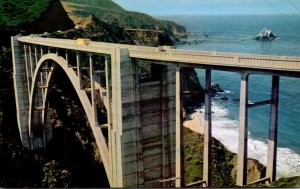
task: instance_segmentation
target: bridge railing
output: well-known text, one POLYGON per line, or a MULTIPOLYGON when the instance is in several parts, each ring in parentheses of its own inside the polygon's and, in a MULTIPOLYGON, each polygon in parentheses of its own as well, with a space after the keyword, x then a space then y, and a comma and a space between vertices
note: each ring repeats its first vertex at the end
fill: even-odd
POLYGON ((18 38, 19 42, 28 43, 45 46, 79 51, 83 51, 92 53, 111 54, 115 51, 116 48, 127 48, 131 58, 135 58, 162 61, 183 63, 184 64, 197 67, 197 65, 224 66, 243 68, 249 68, 267 70, 274 70, 296 72, 300 72, 300 57, 284 56, 262 55, 242 54, 236 53, 218 52, 200 51, 188 50, 174 49, 174 47, 147 47, 143 46, 119 44, 99 42, 91 42, 87 45, 81 45, 76 43, 76 40, 62 39, 44 38, 32 36, 27 36, 18 38))

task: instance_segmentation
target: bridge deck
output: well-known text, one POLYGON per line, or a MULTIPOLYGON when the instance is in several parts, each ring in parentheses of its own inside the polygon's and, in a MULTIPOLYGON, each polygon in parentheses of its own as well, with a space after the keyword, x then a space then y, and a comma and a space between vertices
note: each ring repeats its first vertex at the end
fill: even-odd
POLYGON ((199 67, 204 66, 221 67, 226 69, 226 67, 242 69, 244 68, 265 71, 273 71, 288 72, 292 75, 296 73, 300 72, 300 57, 286 56, 260 55, 232 53, 218 52, 198 51, 175 49, 172 47, 146 47, 142 46, 118 44, 98 42, 91 42, 87 45, 81 45, 76 43, 76 40, 60 39, 46 38, 27 36, 18 38, 20 42, 28 43, 45 46, 65 49, 95 53, 105 54, 109 55, 113 53, 115 48, 128 48, 130 57, 140 59, 155 61, 160 61, 181 63, 185 66, 199 67))

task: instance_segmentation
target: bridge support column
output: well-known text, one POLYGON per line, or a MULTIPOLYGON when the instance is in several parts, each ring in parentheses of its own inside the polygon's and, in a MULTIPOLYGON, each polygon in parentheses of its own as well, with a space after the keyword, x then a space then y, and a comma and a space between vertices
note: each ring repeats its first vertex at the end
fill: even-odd
MULTIPOLYGON (((113 142, 111 141, 113 140, 112 135, 112 114, 111 105, 112 107, 111 98, 111 73, 109 67, 109 65, 108 56, 105 56, 105 72, 106 90, 106 94, 108 102, 108 107, 106 107, 107 113, 108 134, 108 145, 110 161, 110 166, 111 170, 113 170, 113 163, 114 161, 112 159, 114 156, 112 145, 113 142)), ((109 173, 112 173, 107 177, 111 178, 111 182, 113 182, 112 177, 113 179, 112 171, 109 173)), ((111 60, 110 63, 112 62, 111 60)))
POLYGON ((28 62, 27 49, 26 45, 24 45, 24 51, 25 67, 26 74, 27 86, 28 93, 30 96, 31 87, 31 83, 32 79, 30 78, 33 76, 30 76, 29 67, 28 62))
POLYGON ((112 123, 113 127, 111 131, 112 153, 111 162, 112 160, 112 182, 111 187, 136 187, 143 186, 143 180, 141 180, 141 171, 139 153, 140 133, 139 135, 138 127, 140 127, 139 100, 138 90, 136 88, 138 85, 137 75, 136 70, 129 56, 128 49, 121 49, 117 48, 115 54, 112 55, 112 123))
POLYGON ((97 108, 96 101, 95 87, 94 78, 94 66, 93 61, 92 54, 89 54, 89 65, 90 77, 91 93, 91 103, 93 110, 93 115, 95 123, 98 124, 97 108))
POLYGON ((279 95, 279 76, 273 76, 272 79, 272 92, 270 114, 270 124, 269 128, 268 147, 268 157, 267 162, 266 177, 270 177, 270 182, 272 182, 276 180, 276 176, 277 148, 277 141, 278 121, 278 115, 279 95))
POLYGON ((34 56, 35 60, 35 63, 34 65, 35 69, 38 63, 38 59, 37 48, 35 45, 34 50, 35 58, 34 56))
POLYGON ((180 67, 179 64, 176 68, 176 180, 175 185, 176 187, 180 187, 184 186, 184 168, 183 164, 184 160, 183 155, 183 143, 182 134, 183 136, 182 129, 182 112, 181 93, 181 78, 180 67))
POLYGON ((80 90, 82 88, 81 75, 81 67, 80 60, 80 56, 79 52, 76 52, 76 56, 77 70, 77 74, 80 86, 80 90))
POLYGON ((248 143, 247 145, 248 139, 248 106, 247 108, 248 100, 248 79, 249 75, 247 72, 243 71, 241 74, 240 103, 239 125, 239 132, 238 151, 237 170, 237 174, 236 185, 241 186, 243 186, 247 184, 247 149, 248 143))
POLYGON ((206 185, 206 187, 211 187, 211 140, 212 135, 211 126, 211 70, 207 69, 206 72, 206 81, 205 100, 205 107, 204 136, 204 151, 203 170, 203 180, 205 181, 206 185))
POLYGON ((25 74, 25 66, 23 61, 22 60, 22 55, 20 45, 17 39, 17 37, 12 37, 11 40, 13 67, 14 86, 16 105, 17 117, 17 121, 19 129, 19 131, 22 143, 24 147, 29 149, 30 147, 30 143, 28 135, 28 119, 29 99, 28 90, 27 85, 28 85, 25 79, 24 72, 25 74))
POLYGON ((33 66, 32 50, 31 46, 30 45, 29 48, 29 55, 30 69, 30 73, 32 79, 33 77, 34 72, 35 68, 33 66))

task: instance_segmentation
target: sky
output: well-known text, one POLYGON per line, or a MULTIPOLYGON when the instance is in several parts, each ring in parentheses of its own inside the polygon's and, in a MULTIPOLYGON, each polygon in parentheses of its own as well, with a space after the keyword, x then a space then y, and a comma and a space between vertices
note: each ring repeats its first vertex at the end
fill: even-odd
POLYGON ((300 0, 112 0, 127 10, 141 12, 153 15, 161 16, 166 15, 225 15, 240 14, 244 15, 251 14, 259 15, 266 14, 300 14, 300 0))

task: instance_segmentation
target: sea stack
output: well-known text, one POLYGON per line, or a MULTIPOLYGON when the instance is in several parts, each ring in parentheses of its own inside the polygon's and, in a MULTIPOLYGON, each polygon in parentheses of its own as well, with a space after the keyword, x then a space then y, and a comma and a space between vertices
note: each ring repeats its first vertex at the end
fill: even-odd
POLYGON ((275 39, 279 37, 272 32, 272 31, 265 28, 264 27, 256 37, 255 39, 258 40, 273 40, 275 39))

